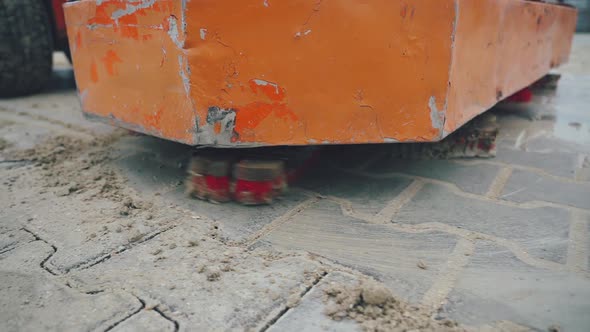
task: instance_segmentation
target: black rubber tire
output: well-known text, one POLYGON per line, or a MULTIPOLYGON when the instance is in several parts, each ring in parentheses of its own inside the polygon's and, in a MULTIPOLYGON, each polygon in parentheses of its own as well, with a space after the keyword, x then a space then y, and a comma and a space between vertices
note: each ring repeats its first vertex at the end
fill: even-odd
POLYGON ((50 78, 52 69, 52 61, 53 45, 51 23, 48 10, 41 0, 0 0, 0 97, 12 97, 30 94, 37 92, 43 88, 50 78))

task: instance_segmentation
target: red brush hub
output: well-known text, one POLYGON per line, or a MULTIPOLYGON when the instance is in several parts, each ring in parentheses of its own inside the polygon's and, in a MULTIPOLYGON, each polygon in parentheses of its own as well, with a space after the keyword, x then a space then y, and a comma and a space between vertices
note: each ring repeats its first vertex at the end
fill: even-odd
POLYGON ((208 195, 207 195, 210 200, 218 202, 226 202, 231 200, 230 182, 230 178, 227 176, 218 176, 206 175, 205 179, 208 195))
POLYGON ((234 199, 240 203, 250 205, 265 204, 269 204, 285 190, 286 186, 284 168, 282 161, 261 161, 243 160, 235 165, 234 174, 236 181, 234 191, 234 199))
POLYGON ((533 98, 533 94, 531 89, 528 87, 521 90, 510 96, 505 100, 509 102, 522 103, 526 103, 531 102, 533 98))

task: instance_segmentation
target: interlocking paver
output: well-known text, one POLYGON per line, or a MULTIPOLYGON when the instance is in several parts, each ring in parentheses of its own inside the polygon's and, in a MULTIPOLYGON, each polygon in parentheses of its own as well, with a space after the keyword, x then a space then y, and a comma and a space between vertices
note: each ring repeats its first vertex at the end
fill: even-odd
MULTIPOLYGON (((15 218, 14 214, 8 212, 0 215, 0 233, 4 233, 12 231, 21 227, 16 221, 15 223, 15 218)), ((0 203, 1 204, 0 209, 8 210, 11 204, 0 203)), ((5 198, 9 195, 0 193, 0 202, 6 202, 5 198)), ((0 187, 0 191, 5 188, 0 187)))
POLYGON ((590 210, 590 184, 586 183, 566 183, 541 175, 525 171, 515 170, 506 185, 500 197, 502 199, 518 202, 543 201, 561 204, 575 207, 590 210))
MULTIPOLYGON (((97 134, 107 134, 113 132, 114 127, 101 123, 88 121, 80 111, 80 105, 79 98, 76 92, 72 90, 73 86, 70 83, 70 88, 63 90, 55 89, 53 90, 49 89, 43 93, 22 98, 12 99, 0 100, 0 113, 2 109, 9 109, 13 111, 22 113, 29 121, 33 119, 42 120, 47 123, 50 122, 97 134)), ((70 79, 73 84, 73 78, 70 71, 65 70, 65 74, 72 77, 66 77, 65 79, 70 79)), ((64 82, 59 77, 55 77, 55 82, 64 82)), ((60 74, 56 70, 54 74, 60 74)))
POLYGON ((58 196, 59 188, 47 188, 41 178, 40 172, 27 169, 19 169, 14 172, 17 176, 13 186, 0 204, 9 210, 1 216, 2 228, 13 229, 24 227, 58 248, 58 252, 47 262, 48 267, 58 273, 63 273, 74 267, 87 263, 139 241, 145 237, 167 228, 181 216, 180 212, 172 208, 158 208, 157 200, 142 204, 142 199, 134 195, 132 200, 136 205, 144 204, 141 209, 133 209, 127 216, 120 213, 124 211, 124 202, 106 198, 92 197, 98 191, 92 190, 81 193, 74 193, 64 196, 58 196))
POLYGON ((334 321, 324 314, 326 307, 324 300, 325 295, 323 291, 332 283, 354 286, 359 282, 358 278, 350 274, 341 272, 332 272, 327 275, 305 295, 297 306, 289 310, 274 323, 268 330, 270 332, 284 332, 315 331, 341 331, 345 332, 352 331, 361 331, 360 327, 356 322, 349 320, 334 321))
POLYGON ((141 303, 130 294, 106 292, 93 295, 84 294, 67 287, 61 281, 49 279, 49 274, 40 267, 41 261, 53 253, 53 248, 41 241, 34 241, 13 250, 0 256, 0 309, 0 330, 7 331, 62 331, 103 330, 132 314, 141 307, 141 303))
MULTIPOLYGON (((186 172, 184 168, 177 165, 169 165, 165 159, 159 159, 157 155, 159 150, 157 149, 153 152, 136 152, 120 158, 114 161, 114 165, 118 168, 127 180, 128 184, 137 191, 145 195, 165 194, 176 189, 183 189, 186 176, 186 172)), ((181 154, 187 161, 190 155, 187 150, 187 153, 181 154)))
POLYGON ((19 245, 35 240, 34 236, 27 232, 22 230, 16 230, 10 231, 4 233, 0 233, 0 252, 4 252, 13 248, 19 245))
POLYGON ((40 237, 58 248, 57 253, 47 262, 48 266, 57 273, 62 273, 77 267, 97 260, 104 256, 123 249, 151 235, 168 228, 180 215, 176 210, 168 209, 165 217, 161 219, 162 209, 155 208, 146 211, 140 210, 127 216, 120 215, 121 203, 97 199, 93 201, 92 208, 88 208, 86 201, 77 197, 62 197, 35 202, 35 208, 43 212, 25 222, 26 227, 40 237))
POLYGON ((355 211, 368 215, 374 215, 381 211, 385 206, 408 186, 412 180, 403 178, 371 179, 362 176, 346 173, 330 167, 321 167, 306 175, 297 186, 323 194, 340 198, 350 201, 355 211))
POLYGON ((550 154, 554 152, 566 152, 578 154, 581 153, 590 153, 590 147, 586 144, 575 143, 570 141, 563 140, 559 138, 552 136, 539 136, 526 141, 526 147, 527 151, 538 152, 550 154))
POLYGON ((556 272, 527 265, 522 262, 505 249, 486 242, 478 242, 475 253, 463 272, 442 311, 445 315, 471 325, 475 326, 501 320, 508 320, 540 330, 546 330, 551 326, 560 326, 563 331, 587 331, 590 324, 590 301, 590 280, 567 272, 556 272))
POLYGON ((166 319, 154 310, 143 310, 138 313, 123 321, 112 329, 113 332, 157 332, 174 331, 175 327, 173 322, 166 319))
POLYGON ((286 254, 260 249, 252 251, 235 247, 231 248, 204 234, 214 231, 202 221, 191 221, 183 224, 102 263, 87 269, 69 273, 77 286, 88 290, 99 289, 126 289, 149 301, 153 302, 171 318, 179 322, 181 330, 220 330, 253 328, 264 324, 283 309, 290 295, 302 293, 307 286, 316 279, 321 266, 303 254, 290 253, 286 254))
POLYGON ((263 239, 269 241, 277 246, 295 249, 302 249, 333 260, 339 263, 377 277, 393 290, 397 295, 414 303, 420 301, 446 264, 449 255, 456 243, 456 237, 440 232, 429 232, 414 234, 397 231, 386 225, 369 224, 350 217, 343 216, 338 205, 326 201, 322 201, 297 215, 289 222, 280 226, 263 239), (419 262, 423 263, 426 269, 422 269, 418 266, 419 262))
MULTIPOLYGON (((586 244, 588 245, 588 248, 586 249, 590 250, 590 219, 588 223, 587 236, 587 240, 586 244)), ((590 253, 589 251, 588 260, 588 265, 590 268, 590 253)))
POLYGON ((381 173, 396 172, 444 181, 457 185, 460 189, 470 193, 481 194, 485 194, 489 189, 497 174, 500 169, 500 166, 485 164, 466 165, 457 163, 449 160, 414 160, 392 159, 386 159, 375 162, 367 171, 377 175, 381 173))
POLYGON ((576 153, 567 152, 561 151, 543 152, 524 151, 524 150, 511 148, 505 145, 501 145, 497 152, 497 155, 494 161, 536 168, 541 169, 549 173, 554 175, 572 179, 574 178, 577 159, 578 157, 576 153))
POLYGON ((401 209, 397 215, 393 218, 393 222, 406 224, 441 223, 514 241, 536 257, 565 264, 567 247, 570 216, 569 211, 557 208, 548 207, 528 209, 510 206, 459 196, 441 185, 427 184, 416 196, 413 200, 401 209))
POLYGON ((0 105, 0 137, 2 137, 4 148, 0 150, 0 160, 10 159, 10 152, 17 150, 28 149, 32 148, 38 144, 44 142, 47 138, 65 134, 83 137, 89 137, 82 133, 78 133, 73 130, 69 131, 62 126, 43 121, 35 120, 15 114, 13 110, 8 110, 4 109, 0 105))

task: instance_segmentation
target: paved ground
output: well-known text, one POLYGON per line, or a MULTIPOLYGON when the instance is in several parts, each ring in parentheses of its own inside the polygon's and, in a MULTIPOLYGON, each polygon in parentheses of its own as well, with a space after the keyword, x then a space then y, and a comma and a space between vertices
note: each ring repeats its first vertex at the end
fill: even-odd
POLYGON ((70 67, 58 56, 53 87, 41 95, 0 102, 0 329, 5 330, 84 330, 153 331, 245 329, 250 330, 360 330, 352 320, 334 321, 326 316, 323 291, 332 283, 354 284, 367 276, 382 282, 398 297, 431 312, 435 318, 452 318, 468 328, 500 330, 546 330, 552 326, 568 331, 590 331, 590 127, 590 35, 578 35, 570 64, 559 70, 564 74, 557 93, 537 97, 535 103, 518 110, 497 109, 502 131, 497 158, 488 160, 430 161, 392 160, 386 146, 354 148, 355 162, 340 163, 342 149, 334 149, 309 176, 282 201, 270 207, 244 207, 232 204, 218 206, 186 198, 182 186, 189 147, 144 136, 136 136, 82 119, 70 67))

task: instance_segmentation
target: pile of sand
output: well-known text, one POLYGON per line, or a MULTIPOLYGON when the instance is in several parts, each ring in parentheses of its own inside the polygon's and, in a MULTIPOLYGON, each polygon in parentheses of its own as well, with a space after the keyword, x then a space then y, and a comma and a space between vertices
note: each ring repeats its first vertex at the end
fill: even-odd
POLYGON ((395 298, 385 286, 372 280, 362 280, 358 285, 347 285, 336 283, 331 284, 325 289, 326 315, 335 320, 350 319, 354 320, 360 324, 364 331, 410 331, 414 330, 425 331, 465 331, 457 323, 449 320, 438 320, 432 317, 428 310, 412 306, 395 298))
POLYGON ((53 190, 57 196, 65 196, 85 194, 83 199, 88 200, 96 198, 104 198, 121 203, 120 214, 126 216, 145 208, 149 208, 151 204, 141 202, 138 198, 132 199, 125 185, 125 179, 114 169, 109 165, 113 158, 111 151, 113 143, 125 135, 125 131, 117 131, 112 134, 92 139, 85 139, 69 136, 56 136, 49 139, 31 149, 15 151, 11 157, 19 160, 28 161, 34 164, 39 171, 44 187, 53 190))

